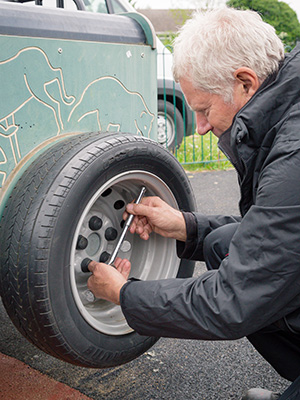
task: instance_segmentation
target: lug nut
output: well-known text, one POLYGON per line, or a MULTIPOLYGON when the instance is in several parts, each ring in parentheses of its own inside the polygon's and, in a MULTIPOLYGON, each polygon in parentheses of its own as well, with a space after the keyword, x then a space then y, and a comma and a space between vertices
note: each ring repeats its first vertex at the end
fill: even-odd
POLYGON ((101 218, 97 217, 98 216, 94 216, 90 218, 89 223, 89 228, 94 231, 99 230, 102 226, 103 222, 102 222, 101 218))
POLYGON ((105 251, 100 255, 99 262, 106 263, 107 260, 109 259, 110 255, 108 252, 105 251))
POLYGON ((76 249, 79 250, 83 250, 88 246, 88 242, 87 238, 83 237, 85 236, 80 235, 79 234, 78 239, 76 246, 76 249))
POLYGON ((92 260, 88 258, 85 258, 81 263, 81 268, 82 272, 86 273, 89 272, 90 272, 88 268, 88 266, 92 260))
POLYGON ((112 241, 116 239, 118 234, 116 229, 112 227, 110 227, 106 229, 105 233, 105 237, 107 241, 112 241))

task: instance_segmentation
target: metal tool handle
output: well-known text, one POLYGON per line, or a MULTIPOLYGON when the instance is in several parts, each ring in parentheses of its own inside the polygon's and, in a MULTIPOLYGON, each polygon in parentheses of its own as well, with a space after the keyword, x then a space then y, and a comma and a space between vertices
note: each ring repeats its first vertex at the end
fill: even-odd
MULTIPOLYGON (((114 262, 120 249, 125 238, 127 232, 133 220, 134 216, 133 214, 130 214, 126 220, 126 221, 117 244, 115 248, 107 262, 107 264, 112 265, 114 262)), ((146 191, 146 189, 143 185, 135 203, 135 204, 139 204, 143 197, 146 191)))

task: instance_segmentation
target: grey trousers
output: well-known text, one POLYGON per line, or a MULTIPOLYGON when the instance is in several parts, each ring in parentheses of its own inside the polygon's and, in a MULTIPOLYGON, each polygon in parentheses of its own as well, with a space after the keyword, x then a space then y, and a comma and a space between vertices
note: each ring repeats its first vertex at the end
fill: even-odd
MULTIPOLYGON (((300 375, 300 336, 290 331, 280 320, 279 323, 269 325, 257 332, 250 334, 247 338, 257 350, 273 367, 281 376, 288 380, 293 381, 300 375)), ((204 258, 208 269, 218 269, 221 262, 228 254, 231 240, 240 223, 231 223, 223 226, 214 230, 205 238, 203 250, 204 254, 204 258)))

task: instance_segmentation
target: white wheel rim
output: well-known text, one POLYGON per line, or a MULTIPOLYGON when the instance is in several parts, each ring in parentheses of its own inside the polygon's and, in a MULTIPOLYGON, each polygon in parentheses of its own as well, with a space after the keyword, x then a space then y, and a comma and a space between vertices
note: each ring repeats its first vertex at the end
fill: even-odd
MULTIPOLYGON (((135 170, 117 175, 100 187, 90 200, 84 210, 77 225, 73 241, 70 260, 70 273, 72 293, 76 304, 82 316, 93 328, 102 333, 110 335, 122 335, 132 332, 123 315, 121 307, 100 299, 93 301, 93 297, 87 289, 87 280, 90 274, 81 272, 81 261, 85 258, 90 258, 99 261, 100 256, 105 251, 110 254, 115 246, 122 228, 120 224, 125 207, 118 209, 113 207, 118 202, 118 207, 124 203, 124 205, 136 198, 142 185, 147 187, 146 196, 157 195, 173 207, 178 208, 176 200, 168 185, 155 175, 146 171, 135 170), (90 219, 95 216, 101 218, 103 225, 98 231, 92 231, 88 226, 90 219), (108 241, 105 237, 106 229, 113 227, 119 234, 115 240, 108 241), (84 249, 76 249, 79 234, 88 239, 88 246, 84 249), (112 190, 107 197, 102 196, 112 190)), ((156 280, 177 277, 180 261, 176 255, 176 240, 163 238, 153 233, 148 241, 141 240, 138 236, 127 233, 125 243, 118 255, 122 258, 128 258, 132 264, 132 270, 130 276, 143 280, 156 280)))

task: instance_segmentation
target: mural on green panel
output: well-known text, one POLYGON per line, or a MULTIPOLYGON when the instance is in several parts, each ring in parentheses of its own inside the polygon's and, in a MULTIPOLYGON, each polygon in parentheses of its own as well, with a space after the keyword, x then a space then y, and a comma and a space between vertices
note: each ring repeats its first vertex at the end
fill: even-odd
MULTIPOLYGON (((65 133, 95 131, 123 131, 154 138, 155 131, 154 126, 156 104, 153 100, 153 89, 148 89, 137 74, 142 69, 147 76, 153 76, 151 69, 156 64, 150 52, 145 53, 145 46, 136 46, 92 43, 78 43, 63 41, 48 40, 46 46, 31 45, 17 49, 23 38, 19 38, 18 42, 11 40, 8 47, 10 55, 3 59, 4 50, 0 60, 1 91, 0 102, 0 188, 4 184, 8 176, 18 163, 33 149, 46 140, 65 133)), ((36 38, 35 43, 43 40, 36 38)))

